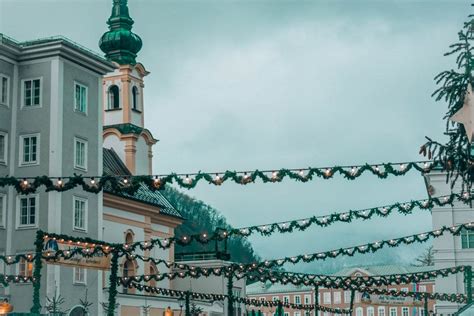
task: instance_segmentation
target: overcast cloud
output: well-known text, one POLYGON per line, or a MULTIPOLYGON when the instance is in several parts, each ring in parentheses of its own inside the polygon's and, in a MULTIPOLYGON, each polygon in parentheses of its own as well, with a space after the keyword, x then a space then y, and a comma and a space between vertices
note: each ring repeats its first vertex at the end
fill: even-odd
MULTIPOLYGON (((433 77, 440 71, 454 67, 453 59, 442 56, 472 9, 467 1, 192 1, 129 0, 130 13, 135 22, 134 31, 142 37, 144 45, 138 59, 151 73, 146 79, 145 101, 146 125, 160 141, 155 147, 154 172, 221 171, 227 169, 264 169, 419 160, 418 150, 426 135, 440 137, 445 127, 441 119, 447 105, 435 102, 430 96, 435 88, 433 77)), ((306 183, 257 184, 245 186, 231 184, 215 187, 203 183, 188 193, 218 208, 234 226, 250 225, 373 206, 426 197, 423 178, 414 173, 404 177, 379 180, 372 176, 365 176, 356 181, 339 179, 306 183)), ((20 41, 61 34, 98 52, 98 38, 107 30, 105 22, 109 16, 112 0, 56 0, 0 0, 0 31, 20 41)), ((313 228, 303 233, 251 239, 256 250, 265 259, 329 249, 424 231, 432 228, 429 212, 420 211, 410 217, 394 216, 387 219, 336 225, 323 229, 313 228)), ((411 261, 420 247, 401 247, 387 251, 383 255, 358 257, 356 262, 375 263, 390 257, 403 262, 411 261)), ((297 269, 308 271, 318 266, 299 265, 297 269)))

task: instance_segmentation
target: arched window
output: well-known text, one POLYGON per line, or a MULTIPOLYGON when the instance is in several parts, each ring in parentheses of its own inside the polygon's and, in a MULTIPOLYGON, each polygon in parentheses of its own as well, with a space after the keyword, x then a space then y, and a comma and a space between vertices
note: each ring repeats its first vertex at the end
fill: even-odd
MULTIPOLYGON (((158 270, 154 263, 150 263, 149 272, 150 275, 154 275, 158 274, 158 270)), ((150 278, 149 285, 151 287, 156 287, 156 280, 152 278, 151 280, 150 278)), ((153 295, 152 293, 149 294, 153 295)))
POLYGON ((134 110, 138 110, 138 88, 135 86, 133 86, 132 91, 132 109, 134 110))
POLYGON ((71 310, 68 315, 71 316, 85 316, 87 315, 85 309, 81 306, 77 306, 72 309, 71 310))
POLYGON ((362 307, 357 307, 356 310, 356 316, 364 316, 363 309, 362 307))
POLYGON ((118 86, 114 85, 111 85, 108 91, 108 99, 109 97, 108 104, 108 109, 120 109, 119 90, 118 86))
POLYGON ((133 231, 129 230, 127 230, 125 234, 125 243, 128 244, 132 244, 133 242, 133 238, 134 234, 133 231))
MULTIPOLYGON (((123 271, 122 273, 123 277, 128 277, 135 276, 135 265, 133 261, 131 260, 126 260, 124 263, 123 267, 123 271)), ((134 289, 129 289, 126 287, 124 287, 123 292, 124 293, 134 293, 134 289)))

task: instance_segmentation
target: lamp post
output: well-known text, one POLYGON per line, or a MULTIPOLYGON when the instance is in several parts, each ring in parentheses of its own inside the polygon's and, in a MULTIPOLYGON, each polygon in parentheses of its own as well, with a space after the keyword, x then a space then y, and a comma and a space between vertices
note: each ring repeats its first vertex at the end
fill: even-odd
POLYGON ((185 296, 185 316, 191 316, 190 307, 190 292, 188 291, 186 291, 185 296))

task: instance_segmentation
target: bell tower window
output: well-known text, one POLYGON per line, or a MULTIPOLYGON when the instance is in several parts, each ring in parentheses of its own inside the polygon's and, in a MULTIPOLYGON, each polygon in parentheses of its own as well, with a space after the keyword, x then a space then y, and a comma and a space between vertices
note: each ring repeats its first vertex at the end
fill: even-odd
POLYGON ((135 85, 132 89, 132 109, 135 110, 139 110, 138 107, 138 89, 135 85))
POLYGON ((108 102, 108 108, 109 110, 118 109, 120 108, 119 89, 116 85, 112 85, 109 89, 108 94, 109 99, 108 102))

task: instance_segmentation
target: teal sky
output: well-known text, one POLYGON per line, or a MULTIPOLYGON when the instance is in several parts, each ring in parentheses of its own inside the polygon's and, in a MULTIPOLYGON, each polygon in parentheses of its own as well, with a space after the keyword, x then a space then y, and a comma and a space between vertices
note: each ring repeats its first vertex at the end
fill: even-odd
MULTIPOLYGON (((433 101, 431 94, 436 87, 433 78, 440 71, 454 67, 453 59, 443 56, 472 9, 468 1, 374 1, 193 1, 129 0, 130 13, 135 22, 134 31, 142 37, 144 44, 138 59, 152 73, 146 78, 145 97, 146 125, 160 141, 155 148, 155 173, 171 172, 218 171, 226 169, 270 169, 419 160, 418 150, 426 135, 439 138, 444 130, 443 116, 447 104, 433 101)), ((202 184, 188 193, 207 202, 221 211, 233 226, 251 225, 352 209, 365 208, 426 197, 423 180, 417 173, 383 181, 367 175, 353 182, 341 179, 308 183, 259 184, 244 186, 229 184, 218 187, 202 184)), ((112 0, 0 0, 0 31, 18 40, 26 40, 55 35, 63 35, 98 52, 98 40, 106 28, 112 0)), ((327 228, 267 238, 257 237, 251 240, 259 254, 266 259, 324 250, 419 232, 431 229, 430 213, 420 211, 410 217, 394 216, 387 219, 336 225, 327 228)), ((354 262, 372 263, 396 260, 409 263, 420 247, 400 247, 376 256, 357 257, 354 262)), ((300 265, 293 269, 312 270, 322 267, 317 265, 300 265)), ((347 261, 336 259, 335 264, 347 264, 347 261)))

